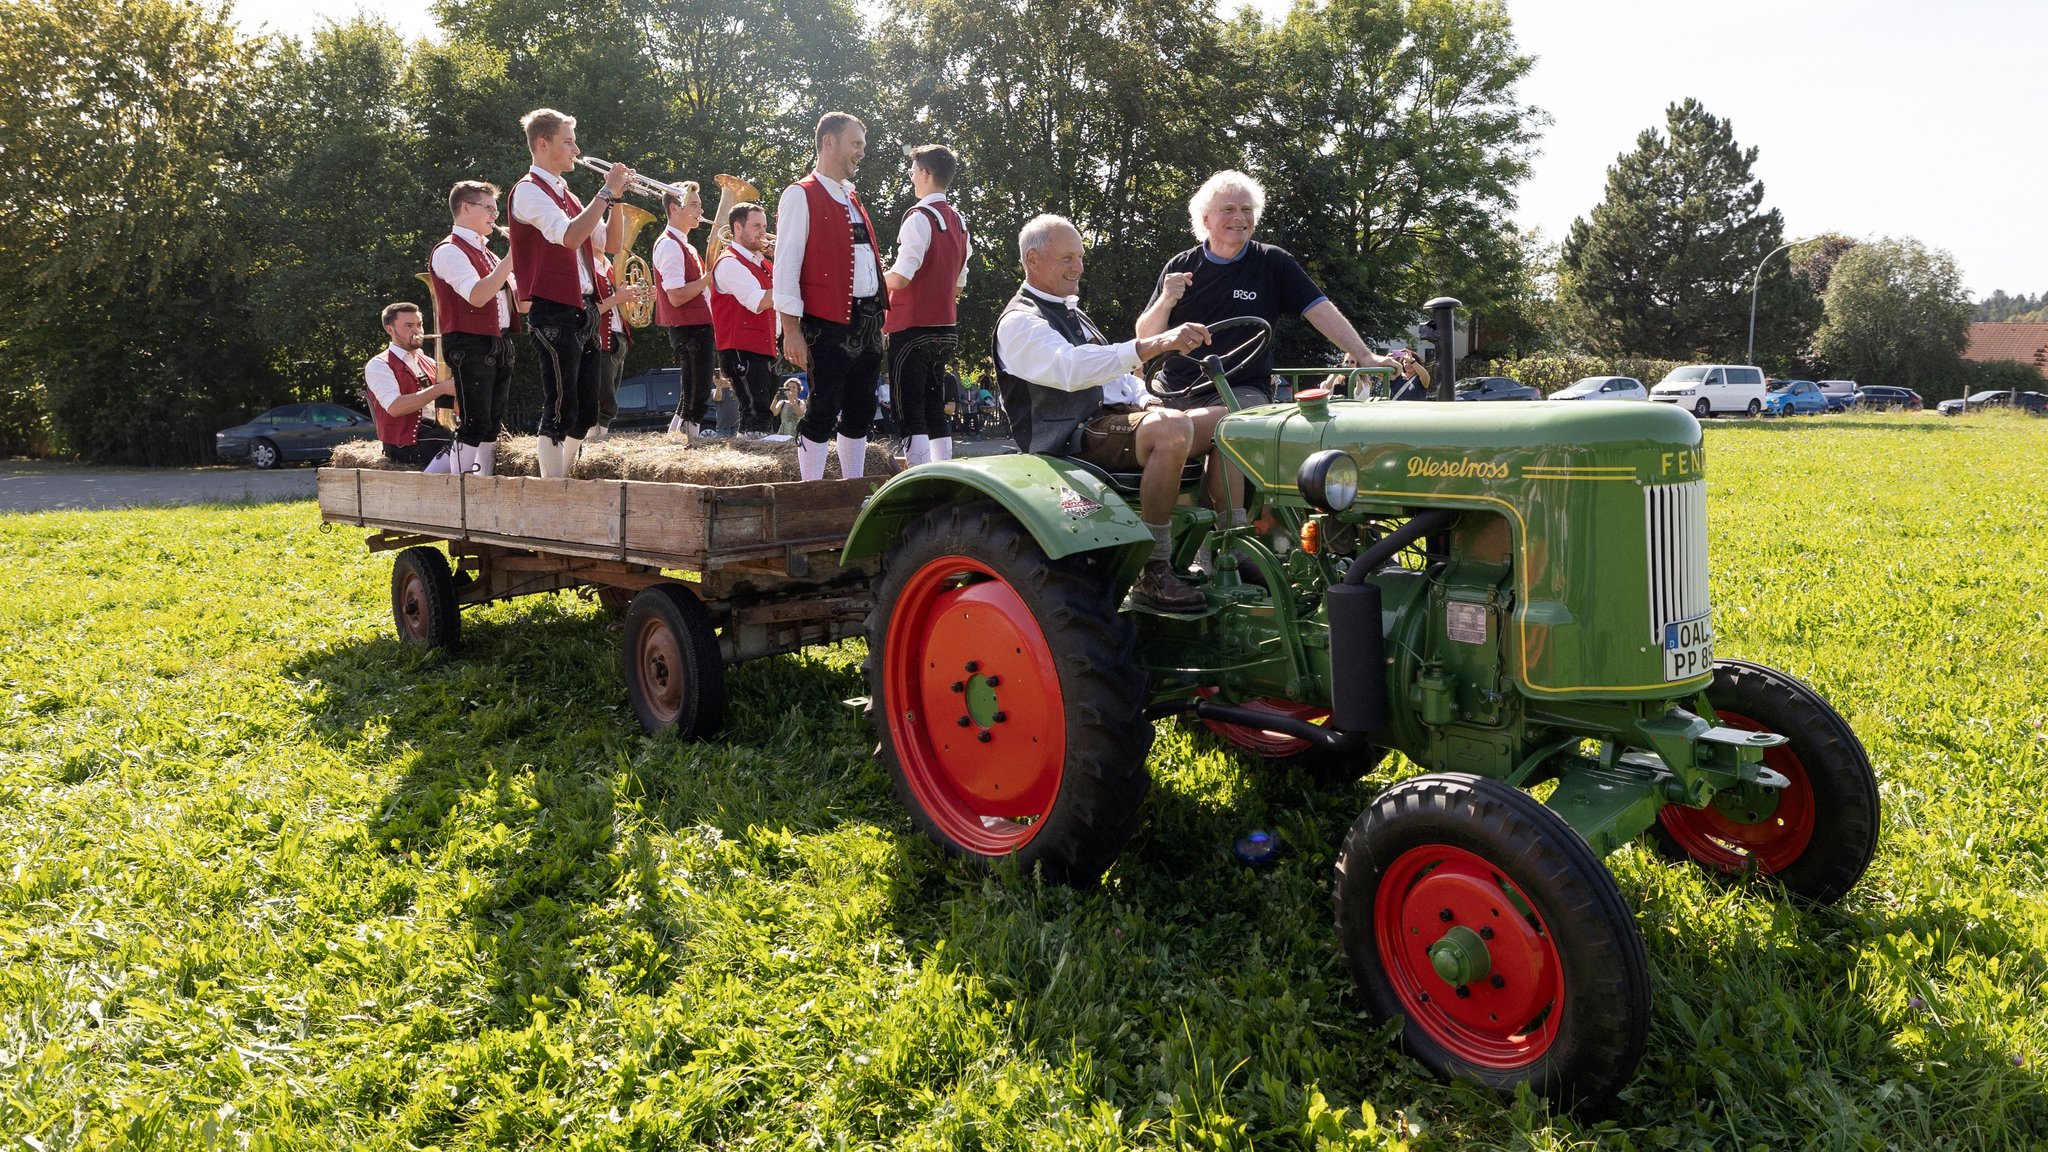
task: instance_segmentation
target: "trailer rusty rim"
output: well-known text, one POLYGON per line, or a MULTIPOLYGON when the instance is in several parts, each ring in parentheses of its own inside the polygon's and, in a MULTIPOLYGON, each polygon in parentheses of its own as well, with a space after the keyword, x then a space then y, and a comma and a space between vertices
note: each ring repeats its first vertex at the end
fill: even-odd
POLYGON ((679 637, 666 621, 650 614, 634 635, 634 652, 642 698, 657 725, 662 726, 673 724, 681 712, 686 682, 685 665, 679 637))
POLYGON ((1064 698, 1050 644, 1020 594, 988 565, 968 557, 949 555, 930 560, 910 577, 896 599, 885 636, 884 703, 891 743, 918 806, 945 836, 968 851, 991 857, 1017 850, 1037 836, 1059 793, 1066 753, 1064 698))
MULTIPOLYGON (((1693 860, 1724 872, 1739 873, 1753 866, 1766 874, 1782 871, 1797 863, 1811 845, 1816 823, 1814 794, 1809 773, 1790 743, 1763 750, 1764 765, 1787 778, 1789 784, 1781 789, 1725 789, 1704 809, 1668 804, 1658 811, 1661 826, 1693 860)), ((1748 731, 1774 731, 1752 718, 1716 707, 1717 723, 1748 731)))
MULTIPOLYGON (((1267 759, 1282 759, 1306 753, 1312 745, 1308 739, 1284 733, 1206 718, 1203 723, 1210 731, 1231 744, 1267 759)), ((1329 712, 1325 707, 1277 698, 1262 698, 1243 703, 1240 708, 1322 725, 1328 722, 1329 712)), ((1203 694, 1212 697, 1217 690, 1208 688, 1203 694)))
POLYGON ((1531 902, 1505 872, 1469 850, 1443 844, 1425 844, 1403 852, 1383 874, 1374 901, 1375 938, 1383 970, 1409 1021, 1459 1060, 1482 1067, 1505 1070, 1524 1066, 1545 1054, 1556 1040, 1567 996, 1563 963, 1551 934, 1531 902))
POLYGON ((408 568, 402 573, 396 593, 399 623, 405 639, 422 642, 428 638, 430 628, 427 585, 424 576, 418 571, 408 568))

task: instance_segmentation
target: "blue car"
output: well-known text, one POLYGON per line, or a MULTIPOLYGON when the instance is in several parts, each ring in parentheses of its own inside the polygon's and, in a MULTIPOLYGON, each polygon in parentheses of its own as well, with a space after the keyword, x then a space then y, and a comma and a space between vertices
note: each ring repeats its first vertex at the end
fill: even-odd
POLYGON ((1763 415, 1768 416, 1818 415, 1826 413, 1829 408, 1828 400, 1818 385, 1811 381, 1801 380, 1773 380, 1769 384, 1763 407, 1763 415))

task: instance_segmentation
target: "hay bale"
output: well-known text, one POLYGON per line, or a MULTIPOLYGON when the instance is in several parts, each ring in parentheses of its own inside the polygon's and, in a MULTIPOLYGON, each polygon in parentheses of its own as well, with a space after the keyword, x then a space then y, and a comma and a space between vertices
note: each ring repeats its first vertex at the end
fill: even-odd
POLYGON ((344 441, 333 448, 329 462, 330 467, 349 469, 394 470, 398 467, 385 458, 382 443, 374 438, 344 441))
MULTIPOLYGON (((799 477, 794 441, 781 443, 729 438, 690 438, 680 434, 659 433, 615 434, 584 446, 572 473, 576 479, 612 479, 728 486, 797 481, 799 477)), ((494 461, 495 474, 509 476, 538 476, 535 436, 500 435, 494 461)), ((385 459, 379 441, 350 441, 336 447, 331 462, 332 467, 380 470, 402 470, 385 459)), ((895 461, 880 443, 868 444, 866 475, 883 479, 895 471, 895 461)), ((827 478, 838 476, 836 453, 828 465, 827 478)))

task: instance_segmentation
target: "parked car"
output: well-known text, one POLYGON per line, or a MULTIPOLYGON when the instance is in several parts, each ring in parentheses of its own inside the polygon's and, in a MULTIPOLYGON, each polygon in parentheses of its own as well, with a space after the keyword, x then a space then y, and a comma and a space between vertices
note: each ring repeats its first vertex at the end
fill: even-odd
POLYGON ((1550 400, 1649 400, 1649 392, 1638 379, 1622 376, 1596 376, 1583 378, 1549 396, 1550 400))
POLYGON ((1538 389, 1524 385, 1512 378, 1493 376, 1483 376, 1457 381, 1454 398, 1460 401, 1541 400, 1543 396, 1538 389))
POLYGON ((1860 389, 1861 406, 1867 410, 1884 411, 1888 410, 1921 411, 1925 402, 1918 393, 1910 389, 1891 386, 1868 386, 1860 389))
POLYGON ((300 403, 275 407, 245 423, 216 432, 216 457, 228 462, 246 461, 261 469, 275 468, 286 462, 327 460, 336 444, 355 439, 374 438, 376 434, 372 417, 339 405, 324 403, 300 403))
POLYGON ((1651 389, 1650 398, 1656 401, 1679 404, 1691 410, 1696 417, 1704 418, 1714 413, 1740 413, 1752 416, 1760 415, 1766 394, 1764 373, 1754 366, 1726 365, 1687 365, 1675 369, 1651 389))
POLYGON ((1953 416, 1988 407, 2014 407, 2037 414, 2048 414, 2048 396, 2036 391, 1986 390, 1959 400, 1946 400, 1939 403, 1937 410, 1944 416, 1953 416))
POLYGON ((1827 402, 1829 412, 1836 413, 1861 406, 1863 399, 1862 390, 1854 380, 1823 380, 1817 382, 1827 402))
POLYGON ((1763 408, 1763 415, 1777 417, 1803 415, 1820 415, 1829 411, 1829 401, 1816 383, 1804 380, 1772 380, 1769 385, 1763 408))
POLYGON ((613 432, 666 431, 680 401, 680 367, 653 369, 621 380, 617 391, 618 413, 608 427, 613 432))

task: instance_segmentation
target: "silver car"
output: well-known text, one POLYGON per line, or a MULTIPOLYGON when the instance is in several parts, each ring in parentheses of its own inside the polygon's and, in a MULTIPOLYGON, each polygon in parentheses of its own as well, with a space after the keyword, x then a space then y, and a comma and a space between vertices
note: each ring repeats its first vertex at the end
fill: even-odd
POLYGON ((1649 400, 1649 392, 1638 379, 1622 376, 1594 376, 1581 379, 1549 396, 1549 400, 1649 400))

